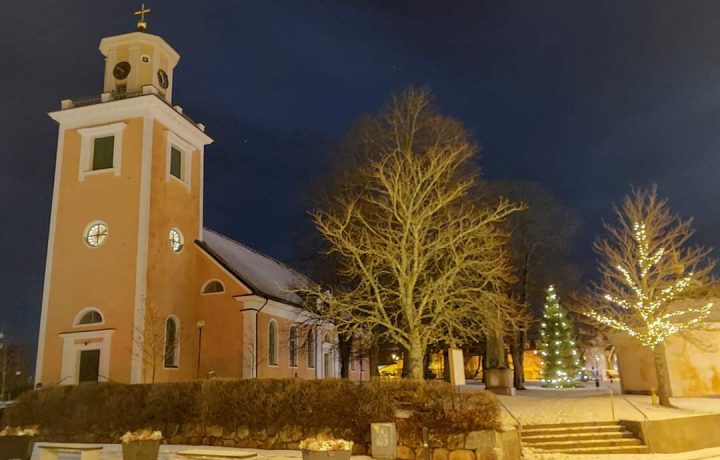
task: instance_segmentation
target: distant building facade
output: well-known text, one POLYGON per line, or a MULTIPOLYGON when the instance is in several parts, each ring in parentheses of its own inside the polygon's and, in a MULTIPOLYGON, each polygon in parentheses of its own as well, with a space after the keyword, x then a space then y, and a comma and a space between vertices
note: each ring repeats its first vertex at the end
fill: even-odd
MULTIPOLYGON (((201 124, 195 123, 177 106, 172 106, 173 72, 180 56, 161 38, 141 31, 102 39, 100 49, 105 58, 104 92, 98 99, 62 102, 60 110, 49 114, 59 125, 55 174, 36 368, 36 382, 45 385, 108 381, 133 383, 177 381, 212 375, 230 378, 278 377, 327 378, 339 376, 339 360, 333 328, 304 326, 299 297, 292 291, 309 283, 304 276, 285 265, 203 226, 203 171, 205 147, 212 142, 201 124)), ((360 371, 352 370, 352 378, 361 379, 360 371)))
MULTIPOLYGON (((700 328, 672 336, 665 341, 665 357, 669 374, 671 397, 686 397, 720 395, 720 312, 716 311, 711 314, 700 328)), ((617 354, 621 386, 624 393, 632 393, 649 394, 657 385, 653 355, 650 349, 642 346, 635 340, 624 334, 615 333, 610 336, 617 354)))

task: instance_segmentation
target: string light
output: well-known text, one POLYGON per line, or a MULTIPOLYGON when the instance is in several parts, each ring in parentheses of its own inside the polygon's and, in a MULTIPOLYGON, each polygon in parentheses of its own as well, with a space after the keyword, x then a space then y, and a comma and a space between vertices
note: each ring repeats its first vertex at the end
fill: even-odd
POLYGON ((709 302, 700 307, 691 307, 683 309, 674 309, 670 312, 666 311, 670 304, 681 299, 682 295, 691 284, 694 278, 694 272, 690 271, 677 279, 658 291, 655 285, 648 286, 647 279, 658 281, 658 276, 651 273, 667 254, 666 249, 662 247, 651 253, 652 239, 648 234, 645 223, 635 222, 633 226, 633 238, 637 245, 637 266, 630 268, 619 265, 615 267, 628 289, 625 299, 608 293, 604 297, 609 303, 622 309, 636 311, 642 324, 628 324, 624 320, 590 311, 587 315, 602 324, 623 332, 638 340, 645 346, 653 349, 679 331, 693 327, 704 321, 712 311, 713 303, 709 302), (693 316, 695 317, 682 323, 681 318, 693 316))
POLYGON ((575 386, 574 380, 579 368, 578 352, 575 348, 574 333, 572 322, 567 319, 565 310, 561 306, 553 286, 550 286, 547 291, 545 310, 542 315, 546 320, 542 322, 540 332, 541 338, 539 346, 542 358, 543 376, 542 381, 544 386, 559 388, 575 386), (552 359, 546 358, 552 355, 552 359))

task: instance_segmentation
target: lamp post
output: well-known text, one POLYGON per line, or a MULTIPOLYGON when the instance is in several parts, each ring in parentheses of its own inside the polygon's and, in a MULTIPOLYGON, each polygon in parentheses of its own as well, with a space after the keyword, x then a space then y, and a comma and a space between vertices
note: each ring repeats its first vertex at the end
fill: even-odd
POLYGON ((197 322, 198 334, 198 343, 197 364, 197 368, 196 379, 200 379, 200 368, 201 358, 202 336, 202 332, 205 325, 205 320, 201 320, 197 322))
POLYGON ((5 401, 6 380, 7 366, 7 350, 5 345, 4 334, 3 332, 0 332, 0 350, 2 350, 2 361, 1 380, 0 397, 0 401, 5 401))

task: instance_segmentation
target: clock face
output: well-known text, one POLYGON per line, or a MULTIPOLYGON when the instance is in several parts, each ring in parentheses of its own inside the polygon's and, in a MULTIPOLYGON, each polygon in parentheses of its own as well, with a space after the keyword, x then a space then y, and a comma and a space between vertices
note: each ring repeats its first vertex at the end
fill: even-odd
POLYGON ((163 89, 167 89, 169 84, 169 80, 167 75, 164 70, 160 69, 157 73, 158 82, 163 89))
POLYGON ((131 70, 131 67, 129 63, 125 61, 119 63, 114 67, 113 72, 114 77, 119 80, 123 80, 127 77, 131 70))

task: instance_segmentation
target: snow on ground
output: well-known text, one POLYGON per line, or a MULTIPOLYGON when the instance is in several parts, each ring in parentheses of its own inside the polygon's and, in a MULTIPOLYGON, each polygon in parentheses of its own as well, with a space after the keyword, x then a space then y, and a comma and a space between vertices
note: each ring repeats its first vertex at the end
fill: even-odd
MULTIPOLYGON (((617 383, 613 384, 614 396, 610 396, 607 382, 595 389, 594 384, 583 388, 560 390, 542 388, 537 383, 529 382, 526 386, 527 390, 520 391, 514 396, 498 396, 501 402, 524 425, 531 424, 613 420, 613 411, 616 419, 643 420, 643 416, 633 405, 640 409, 651 420, 702 415, 712 413, 720 413, 720 398, 705 397, 701 398, 672 398, 670 402, 678 408, 666 408, 652 405, 650 395, 619 395, 620 389, 617 383)), ((510 415, 503 411, 503 424, 515 425, 510 415)))
MULTIPOLYGON (((576 455, 548 453, 535 449, 524 449, 524 460, 653 460, 701 460, 720 459, 720 448, 700 450, 678 454, 642 454, 612 455, 576 455)), ((158 460, 188 460, 175 454, 179 451, 189 449, 227 450, 232 451, 240 450, 258 453, 258 460, 297 460, 302 457, 301 452, 292 450, 274 450, 238 449, 218 447, 171 445, 161 445, 158 460)), ((122 450, 120 444, 104 444, 100 460, 122 460, 122 450)), ((60 455, 60 460, 76 460, 80 456, 68 454, 69 455, 60 455)), ((36 444, 31 460, 39 460, 39 451, 36 444)), ((353 456, 351 460, 373 460, 367 456, 353 456)))
MULTIPOLYGON (((221 447, 177 445, 161 445, 158 460, 187 460, 187 458, 175 454, 176 452, 189 449, 218 450, 254 452, 258 454, 258 460, 297 460, 303 458, 300 450, 270 450, 248 449, 241 449, 221 447)), ((100 455, 100 460, 122 460, 122 448, 120 444, 103 444, 103 448, 100 455)), ((79 459, 79 455, 67 454, 61 454, 59 460, 75 460, 79 459)), ((32 460, 39 460, 39 446, 45 443, 37 443, 33 451, 32 460)), ((366 456, 353 456, 351 460, 371 460, 371 458, 366 456)))
POLYGON ((546 453, 539 449, 528 449, 523 449, 524 456, 523 460, 703 460, 720 459, 720 448, 713 448, 673 454, 620 454, 604 455, 600 454, 596 455, 589 454, 577 455, 554 453, 546 453))

